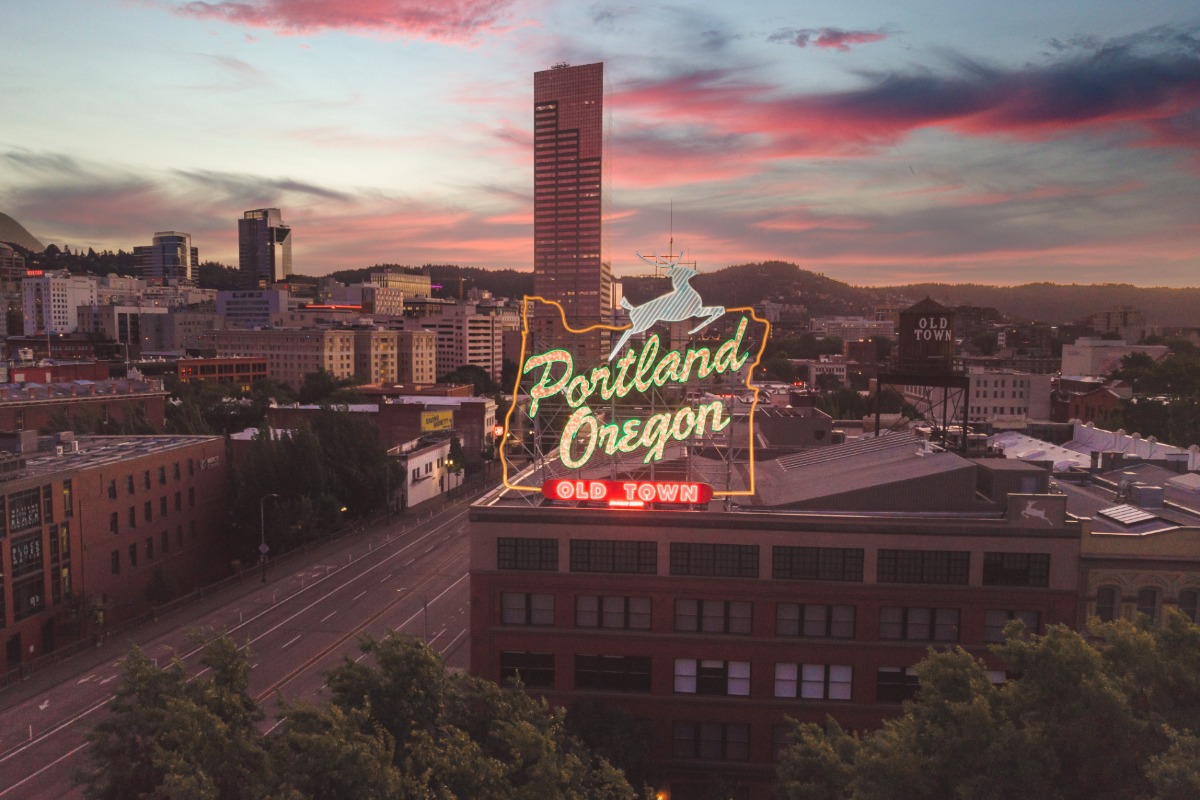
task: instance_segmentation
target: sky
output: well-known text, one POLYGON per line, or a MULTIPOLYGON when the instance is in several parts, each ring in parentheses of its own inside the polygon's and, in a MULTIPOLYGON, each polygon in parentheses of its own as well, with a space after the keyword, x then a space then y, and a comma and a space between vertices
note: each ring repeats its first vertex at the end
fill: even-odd
POLYGON ((606 164, 604 250, 617 276, 643 273, 635 253, 665 252, 670 241, 703 271, 754 261, 783 260, 857 286, 926 281, 1003 284, 1125 282, 1143 286, 1200 286, 1200 5, 1192 0, 987 0, 862 0, 854 3, 807 0, 558 2, 547 0, 6 0, 0 4, 0 208, 48 245, 129 251, 161 230, 187 231, 203 259, 237 265, 237 219, 248 209, 277 206, 293 230, 294 272, 313 275, 386 263, 416 266, 429 263, 526 270, 532 267, 532 74, 555 64, 605 62, 606 164))

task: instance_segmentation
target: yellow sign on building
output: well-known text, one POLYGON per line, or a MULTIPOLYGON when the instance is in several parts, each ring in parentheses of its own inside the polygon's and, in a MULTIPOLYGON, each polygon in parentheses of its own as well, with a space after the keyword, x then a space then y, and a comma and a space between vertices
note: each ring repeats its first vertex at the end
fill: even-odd
POLYGON ((449 411, 428 411, 422 412, 421 419, 421 431, 425 432, 453 429, 453 412, 449 411))

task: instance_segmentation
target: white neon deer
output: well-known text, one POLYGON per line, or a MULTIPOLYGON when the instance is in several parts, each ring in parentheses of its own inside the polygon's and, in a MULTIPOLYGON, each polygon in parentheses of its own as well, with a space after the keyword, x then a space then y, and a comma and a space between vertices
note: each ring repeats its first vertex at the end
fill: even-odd
MULTIPOLYGON (((642 333, 658 322, 677 322, 697 317, 705 317, 701 323, 689 331, 689 335, 697 332, 725 313, 724 306, 704 306, 699 293, 688 283, 698 272, 693 268, 677 262, 669 264, 665 273, 672 281, 672 291, 655 298, 635 307, 623 296, 620 305, 629 312, 631 324, 611 352, 608 361, 612 360, 624 348, 631 336, 642 333)), ((638 253, 639 258, 649 264, 656 263, 638 253)))

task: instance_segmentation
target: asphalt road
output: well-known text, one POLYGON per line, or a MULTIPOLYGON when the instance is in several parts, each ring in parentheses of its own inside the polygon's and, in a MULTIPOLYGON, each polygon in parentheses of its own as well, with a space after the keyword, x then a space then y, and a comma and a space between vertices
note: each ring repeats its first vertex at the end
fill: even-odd
MULTIPOLYGON (((248 649, 251 668, 249 688, 269 713, 263 729, 277 725, 275 696, 289 701, 323 699, 324 673, 346 656, 362 658, 356 642, 365 632, 380 638, 395 630, 427 639, 452 668, 467 668, 469 615, 467 504, 465 500, 418 522, 404 517, 337 541, 296 561, 270 567, 265 585, 256 576, 202 602, 203 608, 182 609, 138 641, 144 653, 162 663, 179 656, 193 676, 202 672, 193 635, 196 630, 225 631, 248 649)), ((43 675, 36 690, 26 686, 26 697, 4 709, 0 737, 0 798, 47 799, 83 797, 70 778, 75 769, 86 765, 86 735, 103 714, 119 681, 127 642, 105 644, 103 662, 89 652, 53 668, 53 684, 43 675)))

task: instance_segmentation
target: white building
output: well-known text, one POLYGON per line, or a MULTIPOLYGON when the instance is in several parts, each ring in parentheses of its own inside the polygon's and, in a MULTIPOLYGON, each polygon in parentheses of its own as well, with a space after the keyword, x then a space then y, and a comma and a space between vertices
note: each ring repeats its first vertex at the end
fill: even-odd
POLYGON ((1133 353, 1145 353, 1156 361, 1164 357, 1169 351, 1169 347, 1162 345, 1131 345, 1122 340, 1110 340, 1088 337, 1083 337, 1076 340, 1075 345, 1063 345, 1061 373, 1067 375, 1106 376, 1119 368, 1121 359, 1133 353))
POLYGON ((388 500, 395 510, 401 511, 432 499, 462 484, 462 469, 453 472, 449 463, 450 438, 434 440, 415 440, 391 449, 388 454, 399 463, 405 479, 388 500))
POLYGON ((969 383, 965 400, 960 390, 916 385, 903 386, 905 401, 939 421, 943 418, 942 407, 949 402, 944 414, 947 420, 957 422, 963 418, 965 408, 967 424, 1002 428, 1023 427, 1028 421, 1049 421, 1051 410, 1052 376, 1001 369, 973 368, 968 375, 969 383))
POLYGON ((79 306, 92 306, 97 304, 97 281, 94 277, 73 275, 65 270, 24 277, 21 282, 25 336, 46 333, 68 333, 76 331, 79 306))

